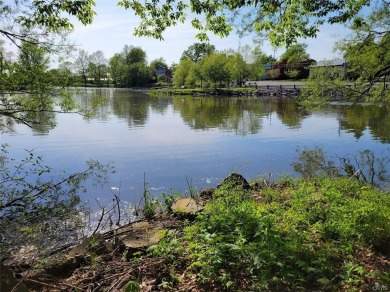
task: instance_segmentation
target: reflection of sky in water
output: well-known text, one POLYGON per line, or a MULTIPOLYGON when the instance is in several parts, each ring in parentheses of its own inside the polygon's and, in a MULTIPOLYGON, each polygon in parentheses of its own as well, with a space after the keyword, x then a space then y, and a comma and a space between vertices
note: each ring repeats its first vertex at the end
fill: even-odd
MULTIPOLYGON (((117 170, 106 189, 88 192, 89 200, 98 197, 110 199, 113 192, 120 193, 122 200, 138 203, 143 189, 144 172, 152 193, 168 192, 172 189, 178 191, 184 191, 188 188, 186 177, 196 188, 213 187, 232 171, 240 172, 249 179, 254 179, 259 176, 266 177, 270 174, 274 177, 294 173, 291 164, 297 156, 296 150, 318 146, 324 147, 327 154, 343 155, 366 149, 370 149, 378 153, 390 146, 371 139, 368 129, 358 141, 352 134, 340 129, 336 114, 317 112, 307 116, 300 121, 300 127, 287 127, 275 112, 259 115, 261 127, 256 134, 237 135, 234 131, 228 131, 215 128, 204 130, 193 130, 184 122, 180 112, 170 104, 162 111, 149 107, 145 124, 130 128, 126 118, 119 118, 112 113, 104 119, 85 121, 81 116, 73 114, 57 115, 58 126, 50 131, 49 135, 33 136, 30 130, 22 127, 17 127, 18 135, 3 134, 0 142, 11 144, 10 154, 21 155, 23 149, 35 149, 36 153, 43 156, 46 163, 59 170, 65 169, 70 172, 83 170, 88 159, 94 159, 103 162, 113 161, 117 170)), ((238 127, 244 127, 242 122, 238 127)))

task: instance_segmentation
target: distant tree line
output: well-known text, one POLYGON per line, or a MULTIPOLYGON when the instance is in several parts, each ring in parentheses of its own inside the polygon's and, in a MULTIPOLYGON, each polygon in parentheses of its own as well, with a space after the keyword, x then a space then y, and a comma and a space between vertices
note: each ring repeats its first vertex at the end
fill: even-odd
POLYGON ((89 55, 85 50, 80 50, 76 58, 73 63, 74 72, 83 86, 91 85, 96 86, 107 86, 111 85, 117 87, 141 87, 159 81, 166 81, 165 73, 168 69, 168 66, 163 58, 154 59, 148 65, 146 52, 142 48, 133 46, 125 45, 121 52, 115 54, 108 61, 104 56, 103 51, 97 51, 89 55), (156 69, 160 69, 163 74, 158 74, 156 69), (162 75, 159 80, 159 75, 162 75))
POLYGON ((273 56, 264 54, 258 45, 252 48, 248 45, 244 45, 237 50, 228 50, 220 52, 216 51, 214 46, 209 44, 200 44, 196 43, 183 52, 182 57, 173 77, 173 82, 176 87, 201 85, 212 86, 230 85, 234 84, 238 86, 242 85, 247 80, 274 79, 274 80, 287 79, 301 79, 309 77, 310 67, 316 61, 312 59, 306 51, 307 44, 298 44, 290 46, 281 56, 277 61, 273 56))
MULTIPOLYGON (((246 80, 302 78, 307 78, 310 65, 314 62, 306 52, 307 45, 299 44, 292 46, 277 60, 273 57, 264 53, 259 46, 242 45, 236 50, 231 49, 223 51, 217 51, 214 45, 207 43, 195 43, 183 52, 179 64, 173 64, 169 67, 163 58, 158 58, 148 63, 146 52, 140 47, 125 45, 122 50, 108 60, 100 49, 90 54, 82 49, 78 50, 75 56, 59 63, 57 69, 50 69, 50 61, 47 52, 42 48, 24 41, 17 57, 13 59, 9 54, 7 55, 1 44, 1 69, 13 63, 13 70, 1 70, 4 77, 18 68, 25 70, 33 68, 40 68, 40 76, 44 76, 43 72, 49 73, 51 83, 58 86, 85 86, 101 87, 105 86, 124 87, 141 87, 161 81, 172 81, 176 87, 189 86, 201 86, 242 85, 246 80)), ((25 78, 31 78, 37 74, 22 74, 25 78)))

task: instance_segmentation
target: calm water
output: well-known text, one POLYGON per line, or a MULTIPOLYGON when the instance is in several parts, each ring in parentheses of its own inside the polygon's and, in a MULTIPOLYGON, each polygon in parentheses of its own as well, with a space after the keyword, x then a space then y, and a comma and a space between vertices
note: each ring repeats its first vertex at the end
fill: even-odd
POLYGON ((85 160, 94 159, 103 162, 113 161, 117 172, 111 177, 109 185, 103 189, 90 189, 83 199, 92 201, 96 198, 112 199, 112 192, 120 193, 122 200, 137 203, 143 190, 144 173, 151 191, 157 194, 168 190, 184 191, 188 188, 186 177, 198 189, 209 186, 214 187, 232 171, 239 172, 249 179, 271 176, 275 178, 285 174, 295 175, 291 164, 297 157, 297 149, 321 147, 330 155, 356 154, 359 150, 369 149, 378 155, 390 147, 390 107, 378 106, 330 107, 321 111, 308 112, 300 109, 294 101, 282 99, 263 100, 256 98, 154 97, 119 89, 91 89, 74 95, 86 107, 97 97, 103 97, 105 102, 99 109, 98 118, 87 120, 76 114, 59 114, 44 119, 55 121, 57 126, 42 125, 33 129, 17 126, 13 134, 2 134, 1 143, 11 144, 10 153, 15 157, 23 157, 23 149, 29 149, 42 156, 47 164, 59 170, 80 171, 85 168, 85 160))

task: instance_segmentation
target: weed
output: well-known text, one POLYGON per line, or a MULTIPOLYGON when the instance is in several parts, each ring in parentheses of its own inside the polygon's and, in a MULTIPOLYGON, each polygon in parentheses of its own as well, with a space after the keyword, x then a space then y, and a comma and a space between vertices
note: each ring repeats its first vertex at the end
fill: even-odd
POLYGON ((199 193, 195 187, 194 186, 192 182, 192 178, 190 181, 186 175, 186 180, 188 188, 188 192, 190 197, 191 198, 195 200, 199 199, 199 193))
POLYGON ((137 282, 133 281, 129 281, 125 286, 125 292, 136 292, 141 291, 140 285, 137 282))
POLYGON ((235 190, 229 190, 223 187, 216 191, 224 195, 216 196, 203 213, 198 216, 198 221, 192 226, 185 228, 185 235, 189 245, 192 270, 198 272, 198 281, 205 285, 214 285, 216 289, 229 291, 244 290, 330 290, 347 285, 357 287, 369 276, 359 265, 340 264, 340 258, 353 256, 353 251, 362 246, 380 248, 384 243, 390 241, 390 200, 388 195, 380 192, 369 186, 346 179, 336 179, 316 178, 309 181, 301 180, 282 182, 277 186, 263 187, 262 192, 267 194, 268 200, 260 205, 253 200, 249 194, 235 190))
POLYGON ((182 198, 182 194, 180 193, 172 193, 168 194, 166 193, 162 193, 163 200, 165 208, 168 212, 171 212, 172 210, 171 208, 173 204, 178 200, 176 199, 182 198))
POLYGON ((163 237, 157 245, 152 245, 154 246, 149 247, 148 252, 152 255, 158 257, 162 257, 170 261, 171 262, 175 262, 179 257, 183 251, 183 246, 181 241, 180 240, 179 236, 178 231, 173 230, 170 230, 166 231, 163 237))
POLYGON ((148 189, 148 184, 146 181, 146 176, 144 173, 144 182, 143 199, 144 203, 143 208, 143 214, 146 219, 149 220, 153 219, 157 211, 158 206, 159 204, 158 200, 152 197, 148 189))

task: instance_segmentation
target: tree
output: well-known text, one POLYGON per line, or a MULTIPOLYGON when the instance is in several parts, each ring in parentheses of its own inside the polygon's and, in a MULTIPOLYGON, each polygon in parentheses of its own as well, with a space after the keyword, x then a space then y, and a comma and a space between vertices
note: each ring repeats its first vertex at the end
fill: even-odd
POLYGON ((17 65, 18 85, 20 90, 25 90, 31 92, 37 92, 44 88, 48 85, 47 78, 47 71, 49 64, 49 58, 48 58, 45 50, 31 43, 23 42, 21 48, 18 59, 17 65))
POLYGON ((337 49, 342 52, 346 61, 346 74, 339 74, 333 66, 327 66, 330 68, 316 68, 305 92, 305 96, 309 103, 322 103, 335 98, 349 100, 353 102, 364 101, 377 102, 390 101, 389 81, 390 77, 390 4, 383 1, 380 5, 376 7, 368 17, 364 18, 357 17, 352 24, 353 35, 347 38, 338 44, 337 49), (345 79, 345 75, 350 78, 354 82, 353 86, 349 86, 351 82, 345 79))
POLYGON ((193 45, 189 46, 187 50, 184 51, 181 57, 181 59, 187 58, 191 60, 191 61, 195 63, 201 60, 205 57, 215 52, 215 46, 208 43, 194 43, 193 45))
POLYGON ((271 79, 275 80, 280 78, 281 74, 281 70, 278 68, 272 68, 270 69, 269 69, 267 73, 271 79))
POLYGON ((265 73, 264 64, 268 64, 273 63, 274 59, 270 56, 268 56, 263 52, 259 46, 252 47, 248 45, 243 45, 245 46, 240 47, 239 52, 242 56, 247 65, 246 74, 243 78, 247 79, 256 80, 260 79, 265 73))
POLYGON ((236 81, 237 85, 241 85, 243 81, 249 74, 249 66, 245 61, 241 54, 237 52, 232 52, 228 57, 228 66, 227 64, 230 73, 231 79, 236 81))
POLYGON ((123 53, 125 57, 126 63, 126 64, 141 63, 142 63, 146 65, 147 58, 146 60, 146 52, 140 47, 129 46, 125 46, 123 50, 123 53))
POLYGON ((269 0, 265 1, 251 0, 246 1, 226 0, 209 1, 201 0, 192 0, 188 2, 180 0, 162 1, 147 1, 143 3, 136 0, 122 0, 118 4, 126 9, 132 9, 141 20, 140 24, 135 30, 135 35, 152 37, 162 39, 162 34, 168 27, 177 25, 178 22, 184 22, 189 9, 195 14, 201 16, 202 20, 196 17, 192 20, 192 26, 200 31, 197 36, 201 40, 208 40, 206 32, 210 31, 219 36, 226 36, 232 31, 234 24, 240 24, 239 29, 242 33, 250 31, 265 33, 273 44, 282 45, 282 44, 291 45, 300 37, 315 37, 323 23, 343 23, 354 18, 361 9, 369 5, 371 1, 367 0, 359 1, 315 1, 309 0, 277 1, 269 0))
POLYGON ((50 112, 54 111, 54 102, 50 97, 50 92, 52 89, 52 78, 47 71, 49 63, 45 50, 33 44, 25 42, 21 44, 21 49, 16 62, 7 61, 3 64, 5 71, 1 74, 2 81, 0 86, 2 94, 9 94, 10 96, 5 95, 1 96, 0 103, 0 116, 3 117, 0 128, 8 131, 15 122, 24 124, 31 127, 34 124, 38 122, 38 114, 41 112, 50 112), (14 92, 18 92, 18 95, 13 95, 14 92))
POLYGON ((345 40, 338 45, 338 49, 343 53, 348 66, 348 75, 357 77, 355 81, 356 88, 348 90, 348 96, 352 99, 356 101, 364 98, 370 101, 378 102, 379 101, 390 101, 390 92, 386 83, 390 81, 390 2, 383 2, 366 18, 357 17, 351 27, 354 32, 353 36, 345 40))
POLYGON ((109 65, 111 77, 115 86, 120 86, 118 87, 124 86, 124 80, 126 79, 124 76, 126 73, 124 58, 123 58, 122 54, 117 53, 112 57, 111 57, 109 61, 109 65))
POLYGON ((36 61, 34 66, 29 66, 29 62, 39 57, 50 58, 50 52, 58 54, 69 48, 66 44, 66 36, 73 27, 70 19, 86 24, 91 24, 94 14, 92 8, 94 4, 93 0, 80 1, 64 0, 45 1, 15 0, 0 1, 0 37, 12 42, 19 50, 17 62, 6 59, 6 63, 3 56, 0 89, 0 113, 2 130, 10 130, 13 123, 20 123, 30 126, 38 122, 35 117, 44 113, 50 114, 54 109, 54 104, 65 107, 59 110, 63 112, 76 109, 76 104, 71 101, 65 90, 57 90, 52 86, 66 84, 66 80, 61 81, 55 77, 55 82, 47 72, 47 66, 37 66, 36 61), (7 93, 7 99, 2 95, 7 93), (60 96, 60 101, 54 100, 60 96))
POLYGON ((271 67, 274 69, 278 69, 280 73, 279 78, 283 79, 288 78, 296 79, 301 78, 308 78, 310 70, 310 66, 316 61, 310 59, 310 55, 306 52, 307 44, 297 43, 287 48, 285 52, 281 55, 278 62, 271 67))
POLYGON ((206 79, 204 72, 203 66, 204 62, 204 59, 201 60, 193 64, 190 71, 190 77, 189 79, 196 81, 194 82, 198 81, 200 82, 200 86, 202 89, 203 85, 203 81, 207 80, 206 79))
POLYGON ((84 88, 87 84, 87 77, 89 61, 89 57, 88 53, 84 50, 83 51, 82 49, 78 51, 78 56, 77 56, 75 61, 74 62, 74 66, 76 69, 82 80, 84 88))
POLYGON ((137 47, 125 45, 122 51, 122 56, 124 60, 124 68, 126 84, 127 87, 137 87, 142 86, 148 83, 150 78, 150 74, 147 65, 146 53, 141 47, 137 47))
POLYGON ((141 62, 135 62, 137 63, 133 63, 128 66, 128 86, 131 87, 138 87, 146 85, 149 82, 150 78, 150 73, 145 63, 141 62))
POLYGON ((150 71, 150 67, 147 66, 146 53, 141 47, 137 47, 125 45, 120 53, 115 54, 109 61, 111 74, 116 86, 123 87, 134 87, 143 86, 147 84, 152 78, 152 74, 150 71))
POLYGON ((230 71, 228 67, 228 58, 225 54, 221 53, 214 53, 204 59, 203 69, 204 73, 204 76, 209 80, 210 80, 216 87, 218 82, 220 83, 224 81, 229 82, 231 77, 231 75, 230 71))
POLYGON ((74 86, 76 77, 74 73, 72 71, 74 65, 69 61, 65 61, 60 63, 57 69, 51 69, 49 72, 53 80, 53 85, 60 86, 64 89, 70 86, 74 86))
POLYGON ((187 59, 182 59, 178 65, 174 72, 173 78, 173 82, 174 86, 179 87, 184 86, 186 83, 187 78, 194 64, 191 60, 187 59))
POLYGON ((95 14, 93 10, 94 2, 93 0, 78 1, 66 0, 42 1, 27 1, 10 0, 10 1, 0 1, 0 10, 1 20, 0 35, 8 39, 18 47, 20 47, 21 42, 26 42, 37 45, 44 46, 47 48, 54 49, 53 43, 54 41, 53 36, 62 34, 74 28, 69 16, 71 16, 85 25, 92 23, 93 18, 95 14))
POLYGON ((155 81, 160 81, 159 78, 163 81, 165 81, 166 77, 166 73, 168 69, 168 66, 164 58, 161 57, 157 59, 151 61, 149 65, 150 71, 150 76, 152 76, 154 82, 155 81), (163 73, 161 72, 159 76, 156 73, 156 70, 162 70, 165 72, 163 73))
POLYGON ((298 43, 288 47, 284 53, 280 56, 279 61, 281 62, 286 61, 284 62, 289 62, 289 60, 296 58, 301 58, 305 59, 309 58, 309 54, 306 51, 308 45, 303 43, 298 43))
POLYGON ((108 78, 107 74, 107 60, 104 55, 104 53, 100 50, 98 50, 90 55, 88 69, 89 75, 94 81, 97 86, 102 86, 103 82, 103 78, 104 79, 108 78))

